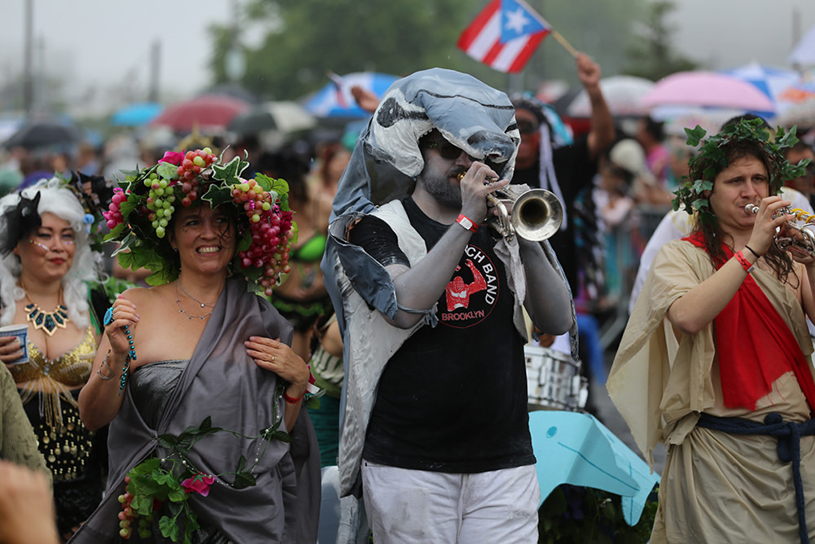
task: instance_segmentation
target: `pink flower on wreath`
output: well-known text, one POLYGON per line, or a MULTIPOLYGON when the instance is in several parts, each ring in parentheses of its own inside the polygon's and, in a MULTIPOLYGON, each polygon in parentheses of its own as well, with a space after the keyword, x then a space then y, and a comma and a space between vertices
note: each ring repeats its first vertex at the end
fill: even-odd
POLYGON ((182 152, 176 152, 166 151, 163 158, 159 159, 158 163, 163 162, 167 162, 176 166, 180 166, 184 158, 185 154, 182 152))
POLYGON ((209 495, 210 487, 214 482, 216 477, 206 475, 202 473, 198 473, 192 477, 185 480, 180 485, 185 489, 186 493, 196 492, 205 497, 209 495))

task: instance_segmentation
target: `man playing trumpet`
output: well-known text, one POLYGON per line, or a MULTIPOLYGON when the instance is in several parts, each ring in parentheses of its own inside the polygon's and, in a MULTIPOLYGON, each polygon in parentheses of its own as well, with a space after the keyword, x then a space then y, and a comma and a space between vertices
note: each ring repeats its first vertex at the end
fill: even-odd
POLYGON ((361 137, 339 186, 324 270, 337 278, 334 294, 342 293, 340 317, 344 326, 346 378, 339 463, 342 494, 357 493, 361 482, 369 522, 376 542, 536 542, 540 497, 528 424, 524 345, 527 340, 521 306, 525 306, 537 326, 550 334, 562 334, 574 326, 574 312, 569 291, 549 245, 515 236, 503 238, 485 225, 492 211, 486 197, 505 186, 511 177, 519 139, 512 106, 506 95, 465 74, 433 68, 401 79, 390 88, 361 137))

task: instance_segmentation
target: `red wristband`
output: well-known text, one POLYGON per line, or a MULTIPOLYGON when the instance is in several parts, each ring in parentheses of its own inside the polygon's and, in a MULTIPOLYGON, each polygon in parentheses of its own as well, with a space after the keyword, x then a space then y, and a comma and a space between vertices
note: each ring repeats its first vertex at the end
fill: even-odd
POLYGON ((748 274, 752 272, 753 268, 753 264, 752 266, 743 255, 741 251, 735 252, 735 257, 737 260, 748 274))
POLYGON ((295 398, 291 397, 284 391, 284 392, 283 396, 285 401, 290 404, 295 404, 300 401, 304 397, 305 393, 299 397, 295 398))
POLYGON ((462 226, 466 229, 474 233, 477 231, 479 226, 463 214, 460 214, 457 219, 456 222, 462 226))

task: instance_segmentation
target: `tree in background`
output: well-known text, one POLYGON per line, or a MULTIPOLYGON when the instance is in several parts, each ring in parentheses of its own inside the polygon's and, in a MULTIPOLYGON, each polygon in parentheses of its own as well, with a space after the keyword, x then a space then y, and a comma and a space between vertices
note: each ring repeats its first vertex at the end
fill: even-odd
MULTIPOLYGON (((545 79, 560 79, 577 84, 574 60, 551 36, 543 42, 521 76, 507 76, 471 59, 456 47, 458 36, 490 0, 366 0, 251 0, 245 5, 238 28, 262 23, 267 29, 259 47, 245 47, 246 71, 239 83, 262 98, 274 100, 296 99, 315 91, 327 83, 326 71, 342 74, 361 71, 374 71, 402 75, 432 67, 450 68, 468 73, 497 88, 509 91, 534 90, 545 79)), ((647 0, 529 0, 530 4, 578 49, 587 53, 601 64, 604 77, 620 72, 634 23, 645 18, 647 0)), ((234 25, 227 24, 211 28, 215 50, 211 63, 215 84, 228 80, 225 67, 226 52, 233 42, 234 25)))
MULTIPOLYGON (((623 59, 631 41, 632 29, 645 20, 647 0, 527 0, 528 4, 539 13, 578 50, 587 54, 600 64, 603 78, 621 73, 623 59)), ((546 38, 525 69, 523 87, 528 90, 536 89, 545 80, 563 80, 573 86, 579 86, 574 60, 563 47, 551 36, 546 38)))
POLYGON ((648 7, 647 24, 641 26, 635 42, 627 51, 628 61, 624 70, 625 74, 637 76, 656 81, 666 76, 677 72, 694 70, 700 67, 698 63, 675 51, 672 46, 672 37, 678 27, 668 23, 667 18, 677 7, 672 0, 654 0, 648 7))
MULTIPOLYGON (((369 0, 365 2, 350 0, 253 0, 246 8, 246 16, 251 20, 263 19, 270 22, 270 28, 259 48, 246 51, 247 68, 242 83, 248 89, 268 99, 293 99, 314 91, 327 83, 326 72, 331 71, 340 74, 363 71, 376 71, 398 75, 403 75, 434 66, 464 70, 465 55, 455 48, 455 41, 464 24, 464 17, 472 0, 426 0, 420 3, 410 0, 369 0)), ((231 27, 217 27, 212 30, 216 43, 213 67, 217 82, 226 80, 223 60, 230 37, 231 27)))

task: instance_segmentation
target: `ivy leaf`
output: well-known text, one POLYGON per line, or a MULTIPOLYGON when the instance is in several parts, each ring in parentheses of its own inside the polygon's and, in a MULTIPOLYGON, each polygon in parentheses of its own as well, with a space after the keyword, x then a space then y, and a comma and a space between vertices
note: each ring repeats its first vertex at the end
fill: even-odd
POLYGON ((179 527, 176 525, 175 520, 167 516, 162 516, 159 521, 159 528, 161 532, 164 537, 169 538, 174 542, 178 542, 179 536, 179 527))
POLYGON ((235 471, 237 473, 243 472, 246 466, 246 460, 245 456, 241 455, 240 459, 238 461, 235 471))
POLYGON ((182 502, 187 500, 187 494, 185 490, 179 486, 178 489, 172 489, 167 493, 167 497, 171 502, 176 503, 182 502))
POLYGON ((130 215, 141 203, 138 198, 129 198, 120 204, 120 212, 125 220, 126 222, 130 215))
POLYGON ((177 445, 177 441, 176 437, 170 434, 162 434, 157 437, 157 441, 160 446, 167 449, 175 449, 176 445, 177 445))
POLYGON ((686 143, 690 146, 694 147, 698 146, 702 138, 706 135, 706 131, 698 124, 694 129, 690 129, 686 128, 684 130, 687 137, 686 143))
MULTIPOLYGON (((252 237, 252 231, 247 229, 240 241, 238 242, 236 252, 239 253, 247 250, 250 246, 253 240, 252 237)), ((240 258, 235 257, 239 262, 240 258)))
POLYGON ((224 181, 231 185, 237 182, 241 174, 250 164, 236 155, 230 162, 223 166, 215 165, 212 166, 213 174, 213 178, 219 181, 224 181))
POLYGON ((178 166, 173 165, 168 162, 160 162, 157 167, 156 170, 157 175, 167 180, 175 180, 178 176, 178 166))
POLYGON ((156 458, 151 458, 144 461, 138 465, 133 468, 129 473, 129 475, 137 475, 150 474, 156 469, 160 468, 160 460, 156 458))
POLYGON ((256 479, 251 473, 243 471, 236 474, 236 476, 231 486, 236 489, 242 489, 247 487, 251 487, 256 485, 256 479))
POLYGON ((140 515, 148 515, 152 513, 153 507, 153 497, 143 494, 135 494, 131 493, 133 496, 131 503, 131 508, 140 515))
POLYGON ((105 236, 103 241, 106 242, 112 241, 118 239, 122 234, 125 229, 125 223, 120 223, 105 236))
POLYGON ((223 186, 213 183, 209 185, 207 192, 201 197, 203 200, 211 203, 211 207, 214 209, 223 204, 231 203, 233 199, 232 194, 232 186, 223 186))
POLYGON ((143 267, 154 271, 150 275, 145 278, 145 282, 149 285, 153 286, 157 286, 165 284, 175 279, 172 273, 168 269, 164 268, 157 269, 154 267, 143 267))
POLYGON ((275 179, 259 173, 255 177, 255 181, 260 185, 262 189, 268 192, 271 191, 275 181, 275 179))
POLYGON ((270 440, 278 440, 284 443, 291 443, 292 440, 289 434, 283 431, 274 431, 269 437, 270 440))
POLYGON ((184 540, 185 544, 191 543, 191 538, 194 532, 201 527, 197 521, 197 517, 194 513, 190 512, 187 519, 185 526, 184 540))

